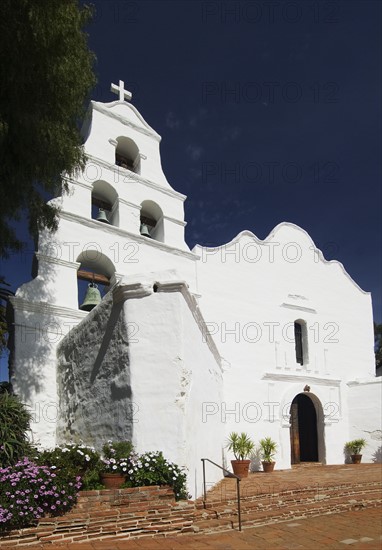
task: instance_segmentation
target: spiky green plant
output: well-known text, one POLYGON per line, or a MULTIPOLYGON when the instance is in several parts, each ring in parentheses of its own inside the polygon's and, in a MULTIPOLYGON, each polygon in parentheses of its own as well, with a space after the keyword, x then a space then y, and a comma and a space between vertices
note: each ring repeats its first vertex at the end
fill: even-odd
POLYGON ((275 453, 276 453, 277 447, 277 443, 274 441, 269 437, 266 437, 260 440, 260 453, 263 461, 266 462, 273 462, 275 453))
POLYGON ((244 431, 240 435, 236 432, 231 432, 228 438, 226 447, 234 453, 236 460, 245 460, 250 455, 254 448, 254 443, 244 431))
POLYGON ((18 461, 31 452, 31 446, 28 439, 28 431, 30 428, 31 414, 17 396, 4 391, 0 396, 0 467, 6 467, 14 465, 18 461))
POLYGON ((345 443, 345 449, 349 454, 354 455, 360 454, 363 448, 366 444, 366 440, 362 438, 360 438, 345 443))

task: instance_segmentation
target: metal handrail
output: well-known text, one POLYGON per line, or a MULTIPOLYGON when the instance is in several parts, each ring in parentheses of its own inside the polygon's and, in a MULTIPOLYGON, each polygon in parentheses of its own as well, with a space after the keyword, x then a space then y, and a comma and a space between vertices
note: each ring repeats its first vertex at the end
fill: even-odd
POLYGON ((206 488, 205 464, 206 460, 223 471, 225 471, 226 477, 235 478, 236 480, 237 490, 238 512, 238 521, 239 531, 241 531, 241 512, 240 489, 240 484, 241 478, 226 469, 218 464, 207 458, 202 458, 201 460, 203 464, 203 507, 206 508, 207 493, 206 488))

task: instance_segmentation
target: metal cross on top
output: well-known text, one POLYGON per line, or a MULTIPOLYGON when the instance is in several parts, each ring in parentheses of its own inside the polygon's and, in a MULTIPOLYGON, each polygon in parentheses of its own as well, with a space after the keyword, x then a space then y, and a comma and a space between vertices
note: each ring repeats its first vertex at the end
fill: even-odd
POLYGON ((124 89, 124 81, 120 80, 119 79, 119 84, 118 86, 112 83, 110 91, 116 94, 119 94, 119 101, 123 101, 126 99, 127 101, 131 101, 132 97, 132 93, 124 89))

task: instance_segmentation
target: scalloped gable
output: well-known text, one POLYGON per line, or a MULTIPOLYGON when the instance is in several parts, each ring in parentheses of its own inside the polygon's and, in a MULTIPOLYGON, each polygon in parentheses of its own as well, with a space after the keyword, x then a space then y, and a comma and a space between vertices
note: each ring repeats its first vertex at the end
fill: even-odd
POLYGON ((357 290, 366 295, 371 295, 371 293, 362 289, 348 273, 342 263, 337 260, 326 260, 321 250, 317 248, 311 236, 301 227, 291 222, 282 222, 274 227, 264 240, 259 239, 251 230, 244 230, 237 234, 231 241, 219 246, 209 247, 204 247, 200 245, 196 245, 191 251, 201 256, 200 250, 204 249, 211 250, 221 250, 228 247, 249 239, 254 241, 260 245, 266 245, 267 243, 276 241, 284 244, 296 242, 305 249, 310 249, 312 254, 316 254, 319 261, 330 269, 334 269, 338 270, 354 285, 357 290))
POLYGON ((136 108, 131 103, 123 102, 118 101, 107 103, 91 101, 92 108, 100 112, 125 124, 127 124, 135 128, 135 129, 153 137, 158 141, 161 142, 161 137, 145 120, 136 108))

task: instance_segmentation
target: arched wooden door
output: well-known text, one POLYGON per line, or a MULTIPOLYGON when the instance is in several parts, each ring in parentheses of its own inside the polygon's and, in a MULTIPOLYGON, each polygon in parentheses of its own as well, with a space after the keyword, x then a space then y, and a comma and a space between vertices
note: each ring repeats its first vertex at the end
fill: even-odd
POLYGON ((291 425, 290 429, 291 451, 291 463, 296 464, 303 462, 318 462, 318 445, 317 416, 315 407, 311 398, 305 394, 298 394, 294 399, 291 406, 291 425))

